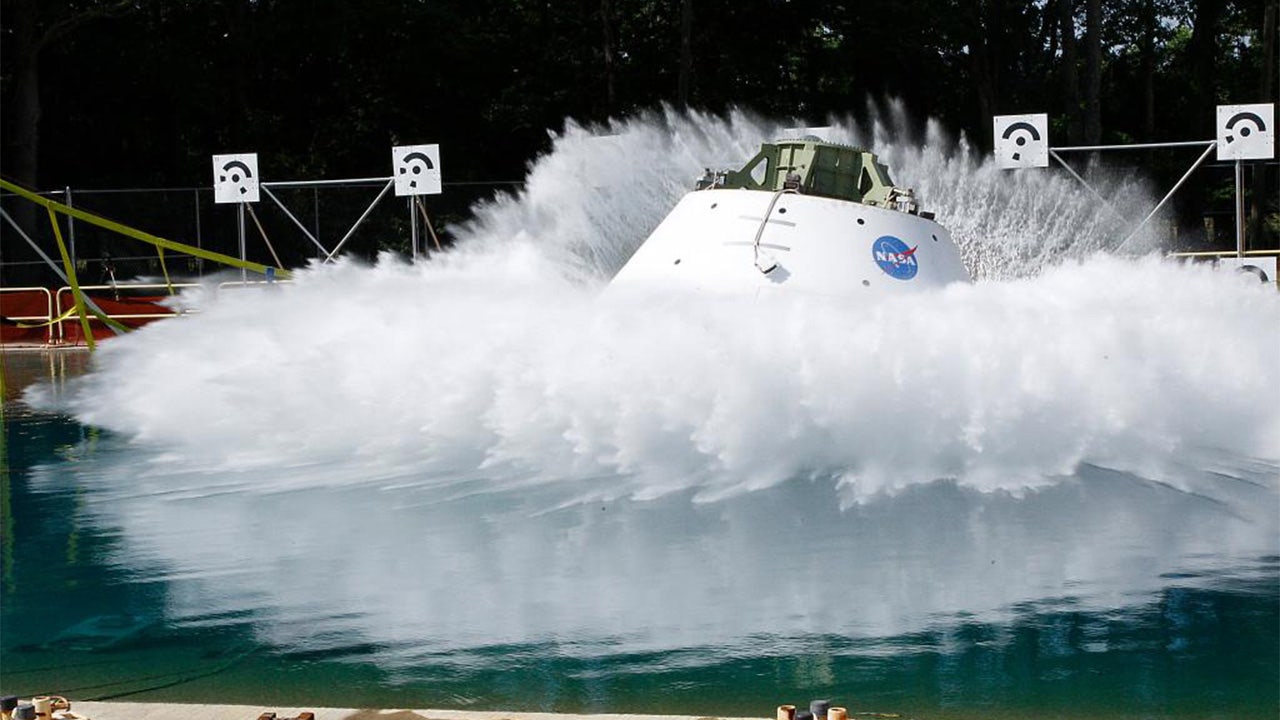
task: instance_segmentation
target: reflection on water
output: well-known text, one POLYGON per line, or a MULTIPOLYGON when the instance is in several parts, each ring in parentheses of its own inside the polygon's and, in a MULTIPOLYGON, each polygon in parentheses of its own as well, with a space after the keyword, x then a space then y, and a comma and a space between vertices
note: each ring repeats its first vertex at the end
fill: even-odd
POLYGON ((1089 609, 1146 601, 1171 572, 1189 581, 1201 569, 1218 575, 1268 553, 1277 533, 1273 466, 1237 467, 1235 476, 1214 476, 1215 497, 1190 494, 1102 468, 1083 468, 1074 478, 1018 499, 1006 493, 982 493, 942 482, 843 510, 833 481, 799 480, 717 502, 696 504, 684 493, 644 502, 624 499, 558 506, 564 499, 556 487, 471 493, 467 485, 423 488, 408 478, 385 478, 379 486, 315 488, 265 493, 219 492, 219 486, 239 488, 243 477, 149 474, 145 453, 111 444, 70 466, 42 466, 30 478, 34 489, 65 487, 68 478, 83 491, 79 521, 119 530, 113 561, 170 584, 165 613, 176 620, 254 608, 257 633, 271 645, 322 650, 359 641, 379 648, 380 665, 413 665, 422 656, 500 644, 569 641, 577 655, 703 647, 733 650, 756 637, 822 635, 881 637, 915 632, 960 613, 981 622, 1006 620, 1010 607, 1049 598, 1089 609))
POLYGON ((3 676, 6 687, 74 690, 83 698, 154 688, 137 699, 242 699, 252 702, 267 681, 272 696, 313 703, 579 710, 620 710, 761 715, 782 699, 853 697, 867 709, 915 709, 927 718, 1081 712, 1266 715, 1277 699, 1276 467, 1246 462, 1203 478, 1208 494, 1190 493, 1097 466, 1022 497, 939 482, 843 509, 833 480, 801 479, 714 502, 692 502, 690 494, 565 504, 566 491, 553 485, 472 493, 473 485, 415 484, 413 477, 381 478, 379 483, 246 493, 243 476, 155 472, 162 461, 115 438, 39 414, 9 422, 10 449, 22 446, 9 483, 16 543, 6 542, 3 676))

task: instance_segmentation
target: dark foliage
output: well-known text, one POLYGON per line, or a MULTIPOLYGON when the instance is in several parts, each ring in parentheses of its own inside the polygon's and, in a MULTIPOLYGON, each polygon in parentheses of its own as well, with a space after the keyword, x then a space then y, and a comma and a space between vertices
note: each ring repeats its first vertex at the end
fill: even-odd
MULTIPOLYGON (((1275 0, 1040 0, 1030 3, 990 0, 555 0, 2 0, 3 175, 37 187, 207 186, 210 154, 269 148, 263 173, 276 177, 324 178, 384 175, 390 145, 435 141, 448 148, 450 181, 516 180, 566 117, 596 121, 671 102, 720 112, 733 106, 816 123, 865 108, 867 98, 899 97, 915 117, 931 117, 989 147, 991 114, 1044 111, 1053 118, 1055 139, 1112 142, 1212 138, 1214 104, 1275 101, 1275 0)), ((1203 214, 1218 211, 1222 172, 1200 181, 1179 203, 1182 224, 1198 229, 1203 214)), ((1255 236, 1275 243, 1262 218, 1276 212, 1275 168, 1258 171, 1262 199, 1255 236)), ((1172 185, 1186 162, 1152 156, 1146 159, 1158 186, 1172 185)), ((444 213, 461 214, 476 195, 461 193, 444 202, 444 213)))

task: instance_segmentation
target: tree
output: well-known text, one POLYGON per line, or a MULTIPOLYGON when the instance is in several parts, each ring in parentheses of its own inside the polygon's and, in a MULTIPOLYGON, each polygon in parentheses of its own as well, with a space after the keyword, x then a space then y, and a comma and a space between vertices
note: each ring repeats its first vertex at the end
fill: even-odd
POLYGON ((13 73, 4 79, 9 83, 7 103, 9 111, 6 115, 11 124, 6 133, 10 150, 4 172, 19 182, 34 187, 39 183, 39 155, 41 111, 40 68, 41 53, 91 20, 124 13, 137 8, 136 0, 110 0, 79 2, 51 0, 8 0, 2 13, 11 23, 6 33, 7 65, 13 73))
POLYGON ((680 66, 678 79, 677 100, 677 107, 688 108, 691 89, 693 67, 692 34, 693 20, 693 0, 681 0, 680 29, 680 66))
POLYGON ((1080 144, 1083 134, 1083 119, 1077 70, 1078 56, 1076 40, 1074 0, 1056 0, 1062 49, 1061 68, 1061 77, 1066 105, 1064 111, 1068 140, 1072 144, 1080 144))
POLYGON ((600 10, 602 33, 602 54, 605 77, 606 97, 606 112, 611 112, 616 105, 617 101, 614 41, 614 16, 612 4, 612 0, 601 0, 600 10))
MULTIPOLYGON (((5 175, 29 183, 47 186, 206 185, 209 154, 249 149, 262 151, 265 171, 276 177, 351 177, 383 172, 388 143, 437 142, 447 146, 451 179, 516 179, 567 117, 588 123, 669 103, 718 113, 734 106, 813 122, 865 112, 868 99, 899 98, 912 118, 931 117, 985 146, 993 114, 1045 111, 1071 144, 1129 139, 1180 140, 1204 136, 1213 102, 1261 102, 1274 96, 1276 0, 1052 0, 1022 4, 1007 0, 696 0, 542 0, 165 0, 1 0, 5 175), (93 21, 102 32, 75 32, 93 21)), ((1197 225, 1214 189, 1194 182, 1179 195, 1186 224, 1197 225)), ((1153 157, 1146 167, 1157 185, 1169 186, 1185 168, 1153 157)), ((460 214, 474 196, 448 195, 460 214)))
POLYGON ((1086 0, 1087 13, 1086 34, 1086 83, 1084 125, 1084 139, 1087 144, 1094 145, 1101 143, 1101 82, 1103 70, 1102 37, 1103 27, 1101 5, 1101 0, 1086 0))

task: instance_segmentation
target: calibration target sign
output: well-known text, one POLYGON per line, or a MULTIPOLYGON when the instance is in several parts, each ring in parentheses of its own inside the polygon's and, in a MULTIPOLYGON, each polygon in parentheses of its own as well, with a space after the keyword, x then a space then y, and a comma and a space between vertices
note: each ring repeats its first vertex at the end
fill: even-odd
POLYGON ((1267 160, 1275 157, 1274 104, 1218 105, 1217 110, 1217 160, 1267 160))
POLYGON ((256 153, 213 155, 214 199, 216 203, 232 203, 259 202, 259 190, 258 162, 256 153))
POLYGON ((994 146, 998 164, 1001 169, 1010 169, 1048 166, 1048 131, 1047 114, 997 116, 993 118, 994 132, 994 146))
POLYGON ((403 146, 392 147, 393 173, 396 196, 406 196, 430 194, 441 194, 442 185, 439 155, 439 147, 436 143, 427 145, 403 146))

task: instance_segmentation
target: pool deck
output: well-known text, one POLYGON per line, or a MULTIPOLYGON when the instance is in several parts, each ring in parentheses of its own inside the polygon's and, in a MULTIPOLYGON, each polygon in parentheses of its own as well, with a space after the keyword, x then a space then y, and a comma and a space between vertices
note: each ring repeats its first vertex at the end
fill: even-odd
POLYGON ((274 712, 279 720, 297 717, 303 710, 314 713, 316 720, 747 720, 735 718, 714 719, 700 716, 663 716, 608 714, 579 715, 569 714, 443 710, 374 709, 310 708, 234 705, 103 702, 77 702, 73 700, 71 709, 75 713, 90 720, 257 720, 263 712, 274 712))

